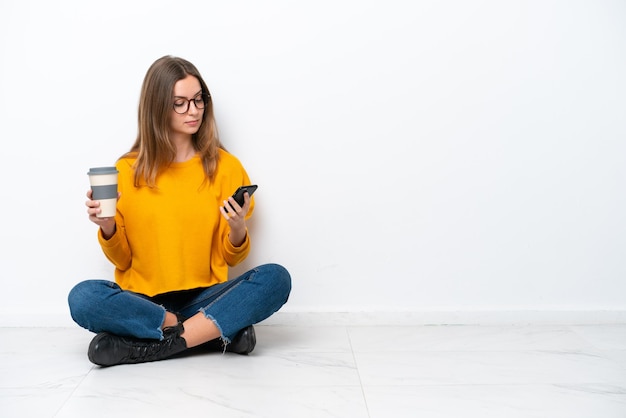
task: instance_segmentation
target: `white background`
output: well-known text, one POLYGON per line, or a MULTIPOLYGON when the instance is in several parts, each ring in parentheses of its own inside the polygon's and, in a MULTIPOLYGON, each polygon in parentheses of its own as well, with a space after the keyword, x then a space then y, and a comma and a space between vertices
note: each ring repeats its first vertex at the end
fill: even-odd
POLYGON ((0 266, 3 302, 0 306, 0 323, 69 323, 66 295, 74 284, 86 278, 112 278, 112 270, 96 242, 96 226, 88 221, 84 204, 89 166, 110 165, 134 143, 139 88, 150 63, 166 54, 182 56, 196 64, 210 87, 223 143, 243 162, 254 182, 259 184, 256 213, 251 226, 254 248, 243 268, 266 262, 280 262, 292 272, 294 288, 284 312, 574 311, 626 311, 626 197, 626 2, 616 0, 480 1, 111 1, 107 2, 0 0, 0 135, 2 140, 0 266))

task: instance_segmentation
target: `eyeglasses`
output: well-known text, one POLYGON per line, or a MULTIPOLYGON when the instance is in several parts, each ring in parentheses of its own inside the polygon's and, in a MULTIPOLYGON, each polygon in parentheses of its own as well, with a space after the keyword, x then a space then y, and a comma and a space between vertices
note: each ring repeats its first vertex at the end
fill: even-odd
POLYGON ((194 102, 193 103, 196 108, 200 110, 204 109, 209 100, 210 96, 207 94, 203 93, 198 95, 191 99, 176 98, 173 103, 173 108, 176 113, 181 114, 185 114, 189 109, 190 103, 194 102))

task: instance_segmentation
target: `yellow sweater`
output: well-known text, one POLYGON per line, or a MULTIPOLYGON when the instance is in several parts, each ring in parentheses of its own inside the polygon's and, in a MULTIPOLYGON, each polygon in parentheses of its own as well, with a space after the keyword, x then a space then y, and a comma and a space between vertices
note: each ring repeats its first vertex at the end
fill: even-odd
MULTIPOLYGON (((200 158, 196 156, 190 160, 182 163, 174 163, 158 177, 156 188, 134 187, 133 157, 120 159, 116 165, 119 172, 119 190, 121 194, 117 208, 116 220, 117 228, 115 234, 109 240, 105 240, 99 231, 98 238, 106 257, 115 265, 115 280, 124 289, 150 296, 177 290, 186 290, 213 285, 228 280, 228 266, 233 266, 245 259, 251 249, 249 236, 240 247, 234 247, 228 239, 229 227, 219 210, 223 203, 239 186, 250 184, 249 177, 238 159, 222 149, 214 183, 204 182, 205 176, 200 158)), ((254 205, 253 200, 247 217, 251 216, 254 205)))

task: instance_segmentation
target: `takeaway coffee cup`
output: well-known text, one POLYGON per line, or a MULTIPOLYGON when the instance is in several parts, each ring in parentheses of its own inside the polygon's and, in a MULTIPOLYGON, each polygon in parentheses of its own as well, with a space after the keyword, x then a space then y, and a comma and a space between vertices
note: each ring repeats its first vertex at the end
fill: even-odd
POLYGON ((92 200, 96 200, 100 202, 101 213, 96 216, 102 218, 115 216, 116 212, 116 206, 118 193, 117 188, 118 170, 114 167, 96 167, 90 169, 88 173, 92 191, 92 200))

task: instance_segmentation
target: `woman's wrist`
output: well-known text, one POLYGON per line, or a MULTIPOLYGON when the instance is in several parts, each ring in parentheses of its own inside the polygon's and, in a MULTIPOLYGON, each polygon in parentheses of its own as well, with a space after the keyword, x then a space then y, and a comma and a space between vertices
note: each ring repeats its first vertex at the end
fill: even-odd
POLYGON ((116 224, 114 224, 112 228, 106 228, 102 226, 101 227, 101 231, 102 237, 106 240, 108 240, 115 234, 116 230, 116 224))
POLYGON ((238 247, 240 246, 245 242, 247 234, 247 228, 242 228, 244 229, 238 230, 231 229, 229 236, 229 240, 234 247, 238 247))

